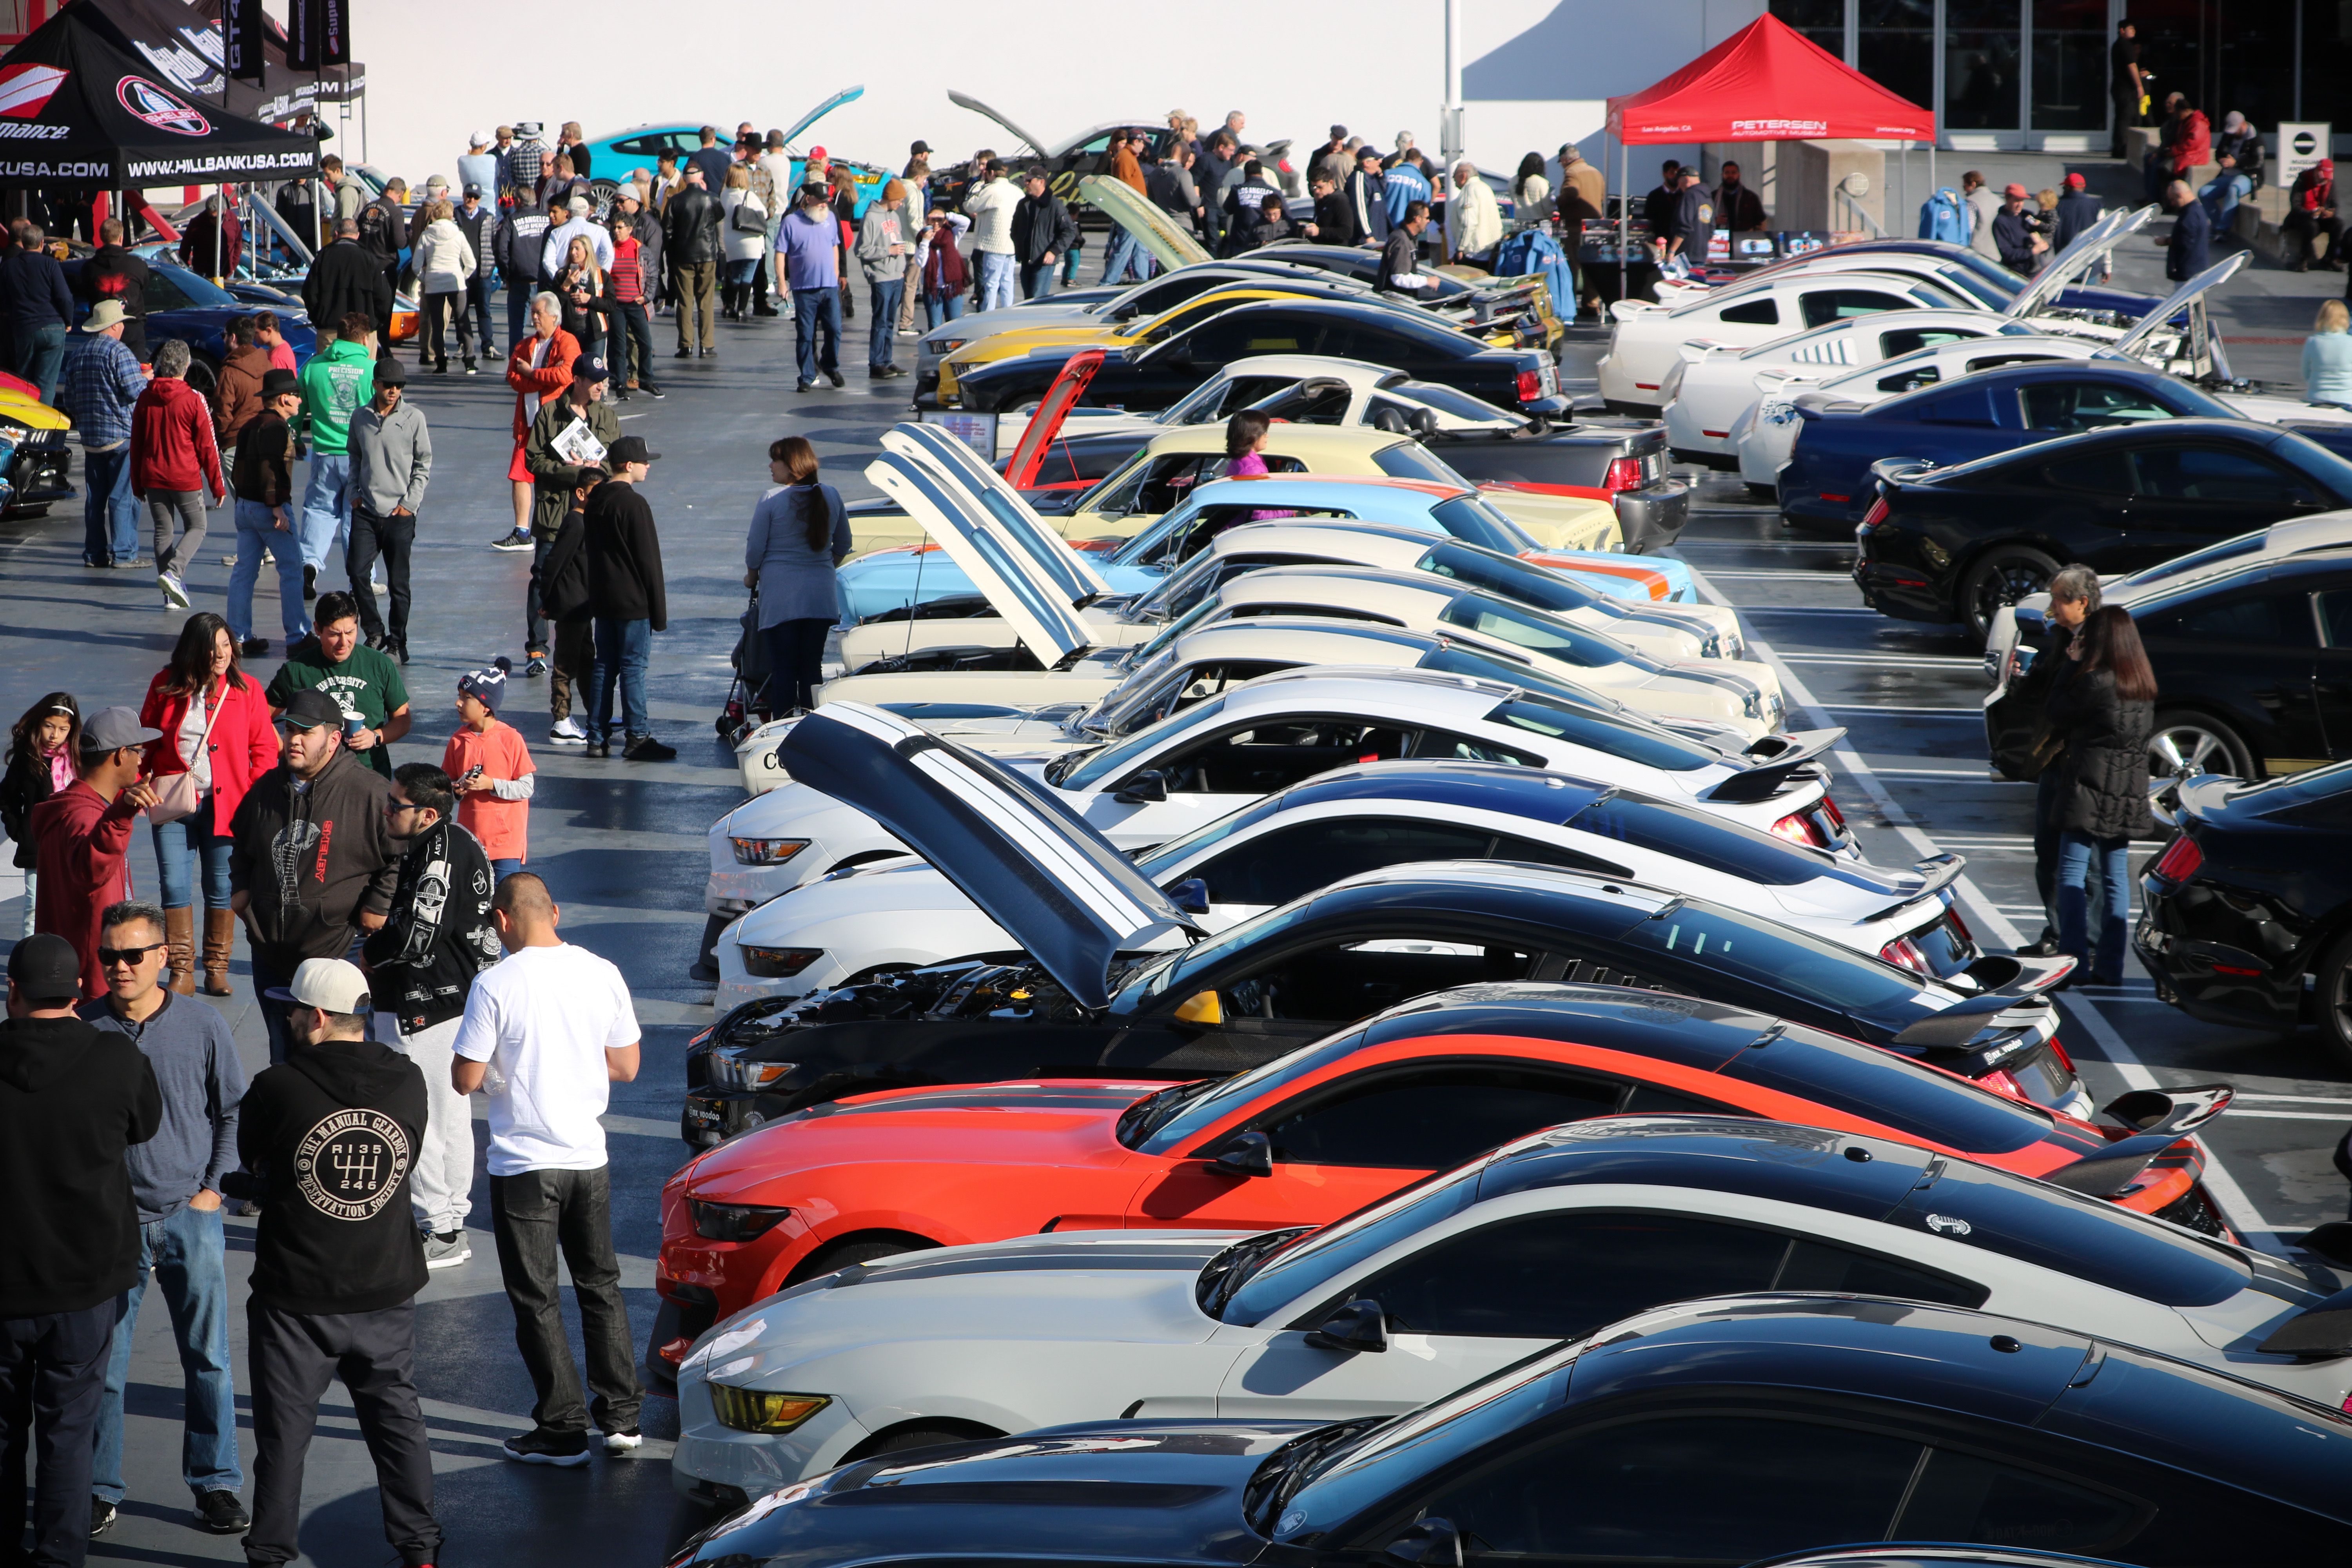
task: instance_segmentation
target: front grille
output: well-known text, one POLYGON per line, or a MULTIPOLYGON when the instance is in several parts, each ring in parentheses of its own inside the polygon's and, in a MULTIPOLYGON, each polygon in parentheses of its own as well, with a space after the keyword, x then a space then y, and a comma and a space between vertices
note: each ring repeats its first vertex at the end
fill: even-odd
POLYGON ((15 441, 18 448, 64 447, 67 439, 67 431, 54 429, 28 429, 15 441))
POLYGON ((2207 1203, 2201 1188, 2193 1186, 2189 1192, 2172 1204, 2157 1212, 2155 1216, 2219 1238, 2223 1234, 2224 1228, 2207 1203))

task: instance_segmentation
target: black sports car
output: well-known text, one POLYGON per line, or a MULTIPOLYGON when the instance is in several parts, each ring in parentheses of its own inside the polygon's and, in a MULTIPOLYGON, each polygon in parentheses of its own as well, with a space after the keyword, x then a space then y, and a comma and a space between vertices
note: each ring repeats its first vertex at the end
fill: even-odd
MULTIPOLYGON (((1564 415, 1571 405, 1559 392, 1556 364, 1544 348, 1495 349, 1422 311, 1334 299, 1253 300, 1184 327, 1156 344, 1108 356, 1084 395, 1085 405, 1154 411, 1168 406, 1227 363, 1261 354, 1316 354, 1390 364, 1419 379, 1456 388, 1507 412, 1533 417, 1564 415)), ((1008 410, 1043 395, 1077 345, 1040 347, 1023 356, 984 363, 957 377, 959 405, 983 413, 1008 410)))
POLYGON ((2352 763, 2258 784, 2222 776, 2199 775, 2168 783, 2158 790, 2158 811, 2175 834, 2143 873, 2144 910, 2134 942, 2162 998, 2203 1021, 2265 1030, 2291 1030, 2311 1021, 2342 1062, 2352 1062, 2352 763))
MULTIPOLYGON (((2141 633, 2159 685, 2157 721, 2150 746, 2150 773, 2161 779, 2187 768, 2250 779, 2295 774, 2352 756, 2352 546, 2306 551, 2247 553, 2226 569, 2111 585, 2108 600, 2129 609, 2141 633)), ((2021 738, 2014 730, 2031 718, 1987 705, 1989 742, 1995 755, 2021 738)), ((2037 647, 2045 631, 2045 608, 2037 605, 2013 609, 2020 651, 2037 647)), ((2031 656, 2016 659, 2020 675, 2031 656)))
POLYGON ((1981 639, 1996 609, 2042 590, 2063 563, 2080 562, 2104 574, 2132 572, 2286 518, 2352 506, 2352 463, 2297 433, 2242 420, 2167 419, 2067 437, 1945 468, 1901 457, 1883 459, 1871 468, 1877 493, 1856 533, 1855 580, 1867 604, 1897 618, 1967 624, 1981 639))

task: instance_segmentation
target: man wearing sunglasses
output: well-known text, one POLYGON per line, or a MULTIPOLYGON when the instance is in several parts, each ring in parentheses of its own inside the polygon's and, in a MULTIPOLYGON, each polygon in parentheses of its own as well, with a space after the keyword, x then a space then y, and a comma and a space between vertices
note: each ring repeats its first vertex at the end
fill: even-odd
POLYGON ((81 1018, 100 1033, 124 1036, 150 1063, 162 1094, 163 1120, 155 1137, 130 1150, 128 1163, 140 1230, 136 1276, 121 1300, 98 1415, 92 1483, 92 1535, 112 1524, 123 1496, 124 1396, 140 1310, 151 1274, 165 1300, 184 1373, 182 1472, 194 1497, 195 1525, 218 1535, 246 1531, 230 1348, 221 1181, 237 1163, 238 1108, 247 1083, 229 1027, 211 1005, 168 990, 163 912, 150 903, 122 900, 104 910, 97 955, 107 994, 79 1008, 81 1018))

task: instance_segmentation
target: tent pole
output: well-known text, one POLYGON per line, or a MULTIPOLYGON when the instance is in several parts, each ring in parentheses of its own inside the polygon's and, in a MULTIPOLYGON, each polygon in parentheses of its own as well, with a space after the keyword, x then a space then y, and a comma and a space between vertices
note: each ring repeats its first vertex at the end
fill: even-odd
POLYGON ((1619 143, 1621 170, 1620 185, 1620 226, 1619 243, 1620 263, 1620 301, 1628 297, 1628 272, 1627 251, 1629 241, 1630 206, 1629 147, 1621 136, 1619 143))

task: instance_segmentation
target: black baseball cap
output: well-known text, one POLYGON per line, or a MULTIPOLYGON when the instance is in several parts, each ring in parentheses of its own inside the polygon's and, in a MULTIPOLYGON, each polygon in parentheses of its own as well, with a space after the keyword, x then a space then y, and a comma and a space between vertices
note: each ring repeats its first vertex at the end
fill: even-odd
POLYGON ((323 726, 341 727, 346 720, 343 711, 331 696, 318 688, 307 688, 293 695, 278 721, 289 729, 310 729, 323 726))
POLYGON ((635 436, 624 436, 614 442, 607 450, 606 458, 608 466, 615 468, 627 463, 637 462, 650 463, 660 459, 661 454, 649 450, 644 439, 635 436))
POLYGON ((909 150, 910 155, 927 155, 932 152, 930 145, 926 142, 919 140, 912 143, 909 150))
POLYGON ((575 359, 572 367, 572 377, 576 382, 590 384, 604 382, 609 378, 609 368, 600 357, 593 355, 581 355, 575 359))
POLYGON ((377 386, 393 385, 404 385, 408 378, 404 368, 398 359, 387 358, 377 361, 373 370, 373 382, 377 386))
POLYGON ((79 957, 72 944, 60 935, 44 932, 21 940, 11 952, 7 967, 8 979, 34 1004, 79 1001, 82 992, 79 957))

